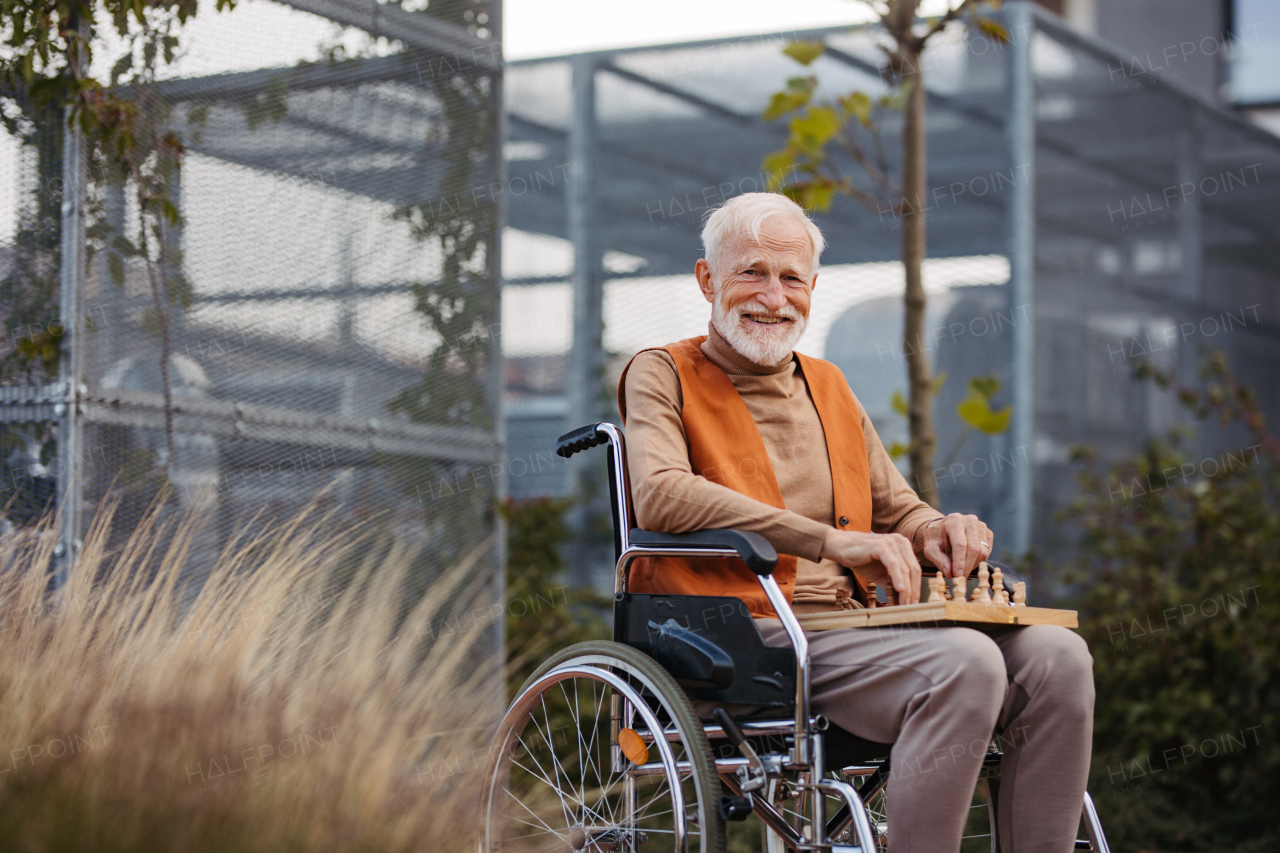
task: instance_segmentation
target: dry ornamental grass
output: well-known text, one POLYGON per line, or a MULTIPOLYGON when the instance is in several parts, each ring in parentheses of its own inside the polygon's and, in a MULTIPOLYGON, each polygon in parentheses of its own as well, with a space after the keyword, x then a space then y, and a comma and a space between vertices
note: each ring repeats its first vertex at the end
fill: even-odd
POLYGON ((29 851, 462 850, 474 844, 474 805, 487 732, 502 698, 502 674, 482 622, 444 634, 430 629, 461 603, 473 600, 491 576, 492 541, 485 541, 430 584, 416 603, 408 594, 416 549, 366 526, 354 528, 314 509, 259 534, 242 533, 227 544, 202 586, 185 583, 183 566, 200 523, 198 515, 164 523, 153 509, 117 553, 107 553, 110 511, 99 515, 63 588, 47 589, 55 519, 0 539, 0 749, 0 848, 29 851))

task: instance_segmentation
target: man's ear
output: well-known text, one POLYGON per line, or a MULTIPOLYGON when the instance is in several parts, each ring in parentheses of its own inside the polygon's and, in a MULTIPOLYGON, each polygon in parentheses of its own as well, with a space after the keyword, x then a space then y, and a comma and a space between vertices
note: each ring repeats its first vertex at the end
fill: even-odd
POLYGON ((699 259, 695 266, 695 274, 700 288, 707 301, 714 304, 715 296, 710 267, 706 259, 699 259))
POLYGON ((811 284, 810 290, 811 292, 816 289, 817 282, 818 278, 818 274, 814 274, 813 280, 811 284))

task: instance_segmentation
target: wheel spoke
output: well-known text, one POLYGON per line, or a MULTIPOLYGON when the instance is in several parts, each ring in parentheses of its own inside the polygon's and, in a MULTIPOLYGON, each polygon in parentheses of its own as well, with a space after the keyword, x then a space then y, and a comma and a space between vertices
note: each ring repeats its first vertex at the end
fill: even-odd
POLYGON ((671 848, 677 835, 686 839, 688 853, 720 848, 720 822, 705 800, 714 793, 716 777, 699 721, 663 692, 677 690, 657 665, 627 650, 615 656, 604 645, 555 658, 520 696, 503 721, 504 742, 508 744, 491 771, 485 833, 487 853, 523 853, 537 851, 564 853, 577 843, 585 853, 615 848, 632 850, 638 830, 651 838, 652 853, 671 848), (610 735, 612 702, 629 710, 619 725, 676 733, 648 746, 653 775, 632 776, 630 760, 617 755, 610 735), (692 766, 681 773, 671 762, 692 761, 692 766))

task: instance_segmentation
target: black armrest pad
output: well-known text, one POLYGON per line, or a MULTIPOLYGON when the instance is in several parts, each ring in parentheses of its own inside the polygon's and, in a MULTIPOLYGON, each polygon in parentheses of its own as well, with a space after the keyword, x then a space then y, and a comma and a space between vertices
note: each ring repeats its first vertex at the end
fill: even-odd
POLYGON ((758 533, 731 529, 713 529, 680 534, 668 534, 632 529, 630 533, 630 543, 643 547, 715 548, 736 550, 749 569, 758 575, 770 575, 776 566, 779 557, 772 545, 758 533))

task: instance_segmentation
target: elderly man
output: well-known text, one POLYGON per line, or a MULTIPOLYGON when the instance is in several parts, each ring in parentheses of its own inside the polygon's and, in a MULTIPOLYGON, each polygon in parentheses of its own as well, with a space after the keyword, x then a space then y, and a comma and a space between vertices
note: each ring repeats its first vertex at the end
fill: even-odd
MULTIPOLYGON (((735 197, 709 216, 702 234, 706 257, 695 265, 698 284, 713 309, 708 335, 641 352, 631 360, 619 385, 619 403, 628 431, 628 456, 637 522, 643 529, 675 533, 715 527, 759 532, 782 554, 775 576, 798 612, 858 608, 867 602, 868 582, 892 585, 901 604, 919 601, 922 558, 948 576, 965 576, 992 551, 993 535, 975 515, 940 514, 919 499, 889 459, 869 418, 834 365, 793 352, 808 318, 824 237, 800 207, 779 194, 754 193, 735 197)), ((1065 853, 1074 847, 1090 756, 1093 702, 1092 660, 1082 639, 1062 627, 1036 626, 983 633, 966 628, 868 629, 816 632, 811 640, 813 708, 841 727, 867 740, 895 744, 888 793, 891 844, 896 853, 957 851, 986 745, 999 733, 1005 753, 1000 792, 1000 834, 1005 851, 1065 853)), ((632 591, 735 595, 745 600, 768 644, 787 645, 784 631, 750 573, 727 562, 659 559, 636 565, 629 580, 632 591)))

